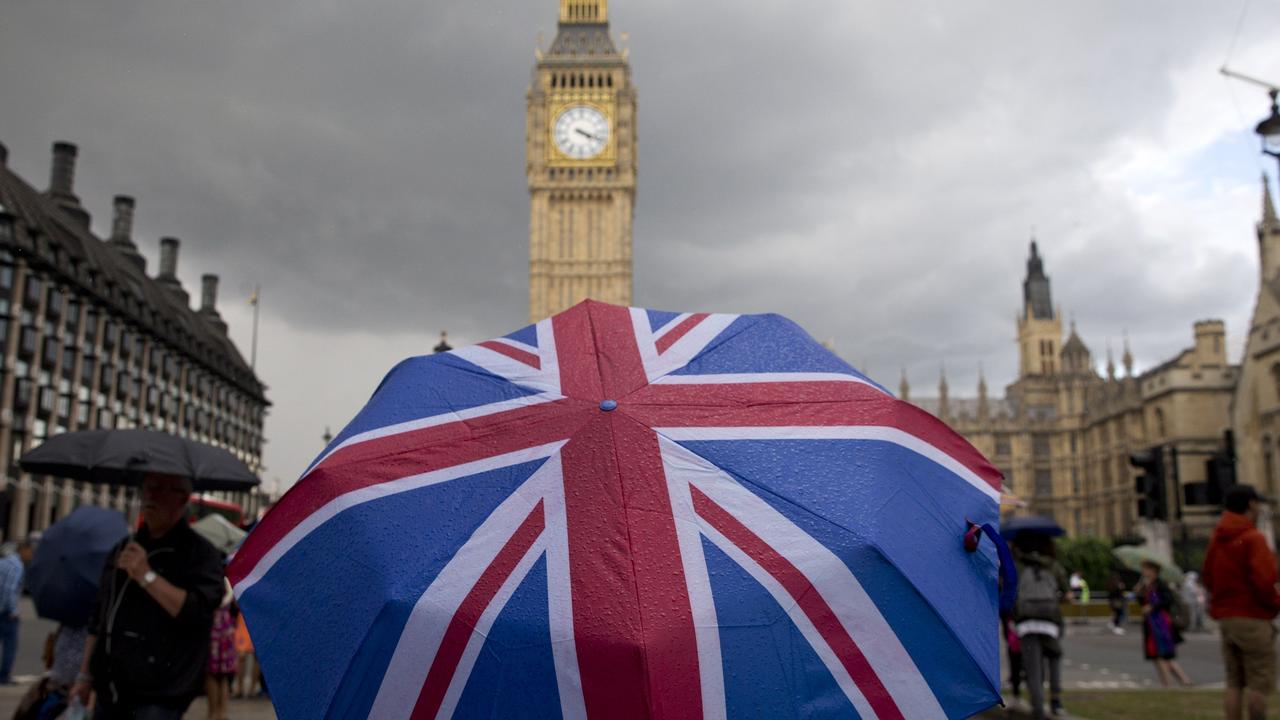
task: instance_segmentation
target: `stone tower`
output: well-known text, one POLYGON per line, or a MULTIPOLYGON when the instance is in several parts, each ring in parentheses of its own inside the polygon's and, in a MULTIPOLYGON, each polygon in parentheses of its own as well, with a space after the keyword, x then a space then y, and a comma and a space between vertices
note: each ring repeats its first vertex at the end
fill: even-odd
POLYGON ((588 298, 624 305, 632 303, 632 227, 636 186, 636 97, 626 53, 615 46, 609 33, 607 0, 560 0, 558 31, 548 51, 538 50, 532 84, 527 93, 526 166, 530 200, 530 320, 536 321, 588 298))
POLYGON ((1027 274, 1023 284, 1024 292, 1024 302, 1023 309, 1018 318, 1018 336, 1021 377, 1051 375, 1059 371, 1058 363, 1059 347, 1063 334, 1060 314, 1052 305, 1049 280, 1044 271, 1042 258, 1038 255, 1037 243, 1033 239, 1030 244, 1030 253, 1027 263, 1027 274))

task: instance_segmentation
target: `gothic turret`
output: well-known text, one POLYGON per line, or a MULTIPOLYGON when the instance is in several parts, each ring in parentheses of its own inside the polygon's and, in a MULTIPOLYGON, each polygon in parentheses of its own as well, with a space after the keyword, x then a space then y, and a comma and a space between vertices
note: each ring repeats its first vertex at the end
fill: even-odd
POLYGON ((950 416, 948 386, 945 373, 945 365, 941 370, 938 391, 938 418, 947 421, 950 416))
POLYGON ((909 394, 910 388, 905 367, 905 366, 902 367, 899 390, 899 399, 905 401, 909 401, 909 394))
POLYGON ((990 412, 988 397, 988 389, 983 368, 981 364, 979 365, 978 388, 978 406, 977 411, 979 420, 988 420, 990 412))
POLYGON ((1028 317, 1039 319, 1052 319, 1054 315, 1051 299, 1049 278, 1044 274, 1043 261, 1039 254, 1036 241, 1032 240, 1030 244, 1030 254, 1027 261, 1027 274, 1023 284, 1024 292, 1024 311, 1028 317))
POLYGON ((1030 243, 1030 250, 1026 265, 1027 273, 1023 283, 1023 307, 1018 319, 1018 335, 1021 377, 1055 375, 1061 370, 1059 354, 1062 338, 1062 327, 1060 314, 1053 307, 1048 276, 1045 272, 1043 260, 1039 253, 1037 242, 1033 239, 1030 243))
POLYGON ((1262 189, 1263 201, 1262 216, 1256 227, 1257 236, 1259 244, 1261 281, 1265 283, 1277 277, 1280 272, 1280 221, 1277 217, 1276 210, 1271 195, 1268 178, 1264 173, 1262 177, 1262 189))

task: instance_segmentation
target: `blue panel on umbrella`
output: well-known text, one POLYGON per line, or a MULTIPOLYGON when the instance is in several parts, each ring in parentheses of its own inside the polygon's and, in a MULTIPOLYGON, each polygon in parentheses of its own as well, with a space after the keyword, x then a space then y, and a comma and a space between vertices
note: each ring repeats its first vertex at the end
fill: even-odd
POLYGON ((529 325, 515 332, 506 335, 503 337, 538 348, 537 325, 529 325))
POLYGON ((561 713, 550 635, 546 562, 544 554, 536 563, 491 627, 455 713, 457 718, 559 718, 561 713))
POLYGON ((654 310, 646 310, 649 319, 651 331, 655 331, 662 327, 681 314, 680 312, 673 312, 654 310))
POLYGON ((717 615, 723 664, 727 718, 858 718, 858 714, 809 643, 769 592, 718 548, 704 539, 703 544, 717 615))
POLYGON ((368 683, 346 672, 357 651, 364 666, 351 668, 353 673, 383 674, 409 610, 439 572, 491 512, 542 464, 545 459, 466 477, 366 502, 342 512, 304 538, 288 555, 240 598, 255 644, 278 705, 292 713, 285 720, 324 717, 332 692, 341 682, 357 684, 364 696, 352 703, 373 702, 368 683))
POLYGON ((530 395, 536 392, 502 379, 483 369, 452 354, 444 353, 405 359, 388 373, 364 408, 332 441, 326 451, 354 435, 395 424, 530 395))
POLYGON ((779 315, 752 315, 739 317, 713 342, 687 365, 675 371, 673 375, 797 372, 816 373, 823 372, 851 374, 870 382, 868 378, 825 348, 793 322, 779 315))
MULTIPOLYGON (((971 656, 994 673, 998 672, 998 636, 989 629, 999 626, 994 599, 996 566, 992 546, 985 542, 978 553, 965 553, 961 540, 967 518, 979 523, 991 521, 997 512, 996 502, 934 462, 892 443, 866 440, 706 441, 680 443, 738 478, 745 485, 828 548, 832 548, 850 566, 933 685, 940 678, 956 678, 954 658, 971 656), (903 572, 912 578, 912 586, 901 581, 903 572)), ((996 675, 984 679, 975 667, 972 681, 989 706, 993 700, 988 686, 999 681, 996 675)))

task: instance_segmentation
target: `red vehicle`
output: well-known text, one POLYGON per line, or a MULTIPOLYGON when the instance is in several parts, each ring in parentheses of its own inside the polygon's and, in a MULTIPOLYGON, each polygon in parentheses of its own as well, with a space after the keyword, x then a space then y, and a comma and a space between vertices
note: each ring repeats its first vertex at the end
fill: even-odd
POLYGON ((221 515, 237 527, 244 528, 244 512, 239 505, 215 499, 206 495, 196 493, 192 495, 188 503, 189 521, 193 523, 202 518, 215 513, 221 515))

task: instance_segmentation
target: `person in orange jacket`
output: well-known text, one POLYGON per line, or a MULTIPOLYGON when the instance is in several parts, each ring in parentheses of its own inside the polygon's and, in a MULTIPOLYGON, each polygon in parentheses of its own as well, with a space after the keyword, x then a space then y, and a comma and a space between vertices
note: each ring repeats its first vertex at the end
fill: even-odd
POLYGON ((1244 708, 1250 720, 1265 718, 1267 698, 1273 690, 1276 671, 1275 630, 1272 621, 1280 611, 1280 592, 1277 588, 1277 561, 1256 524, 1263 499, 1252 486, 1238 485, 1228 490, 1224 499, 1224 511, 1211 540, 1204 564, 1203 583, 1210 594, 1210 615, 1218 621, 1227 680, 1224 697, 1225 717, 1236 720, 1244 708))

